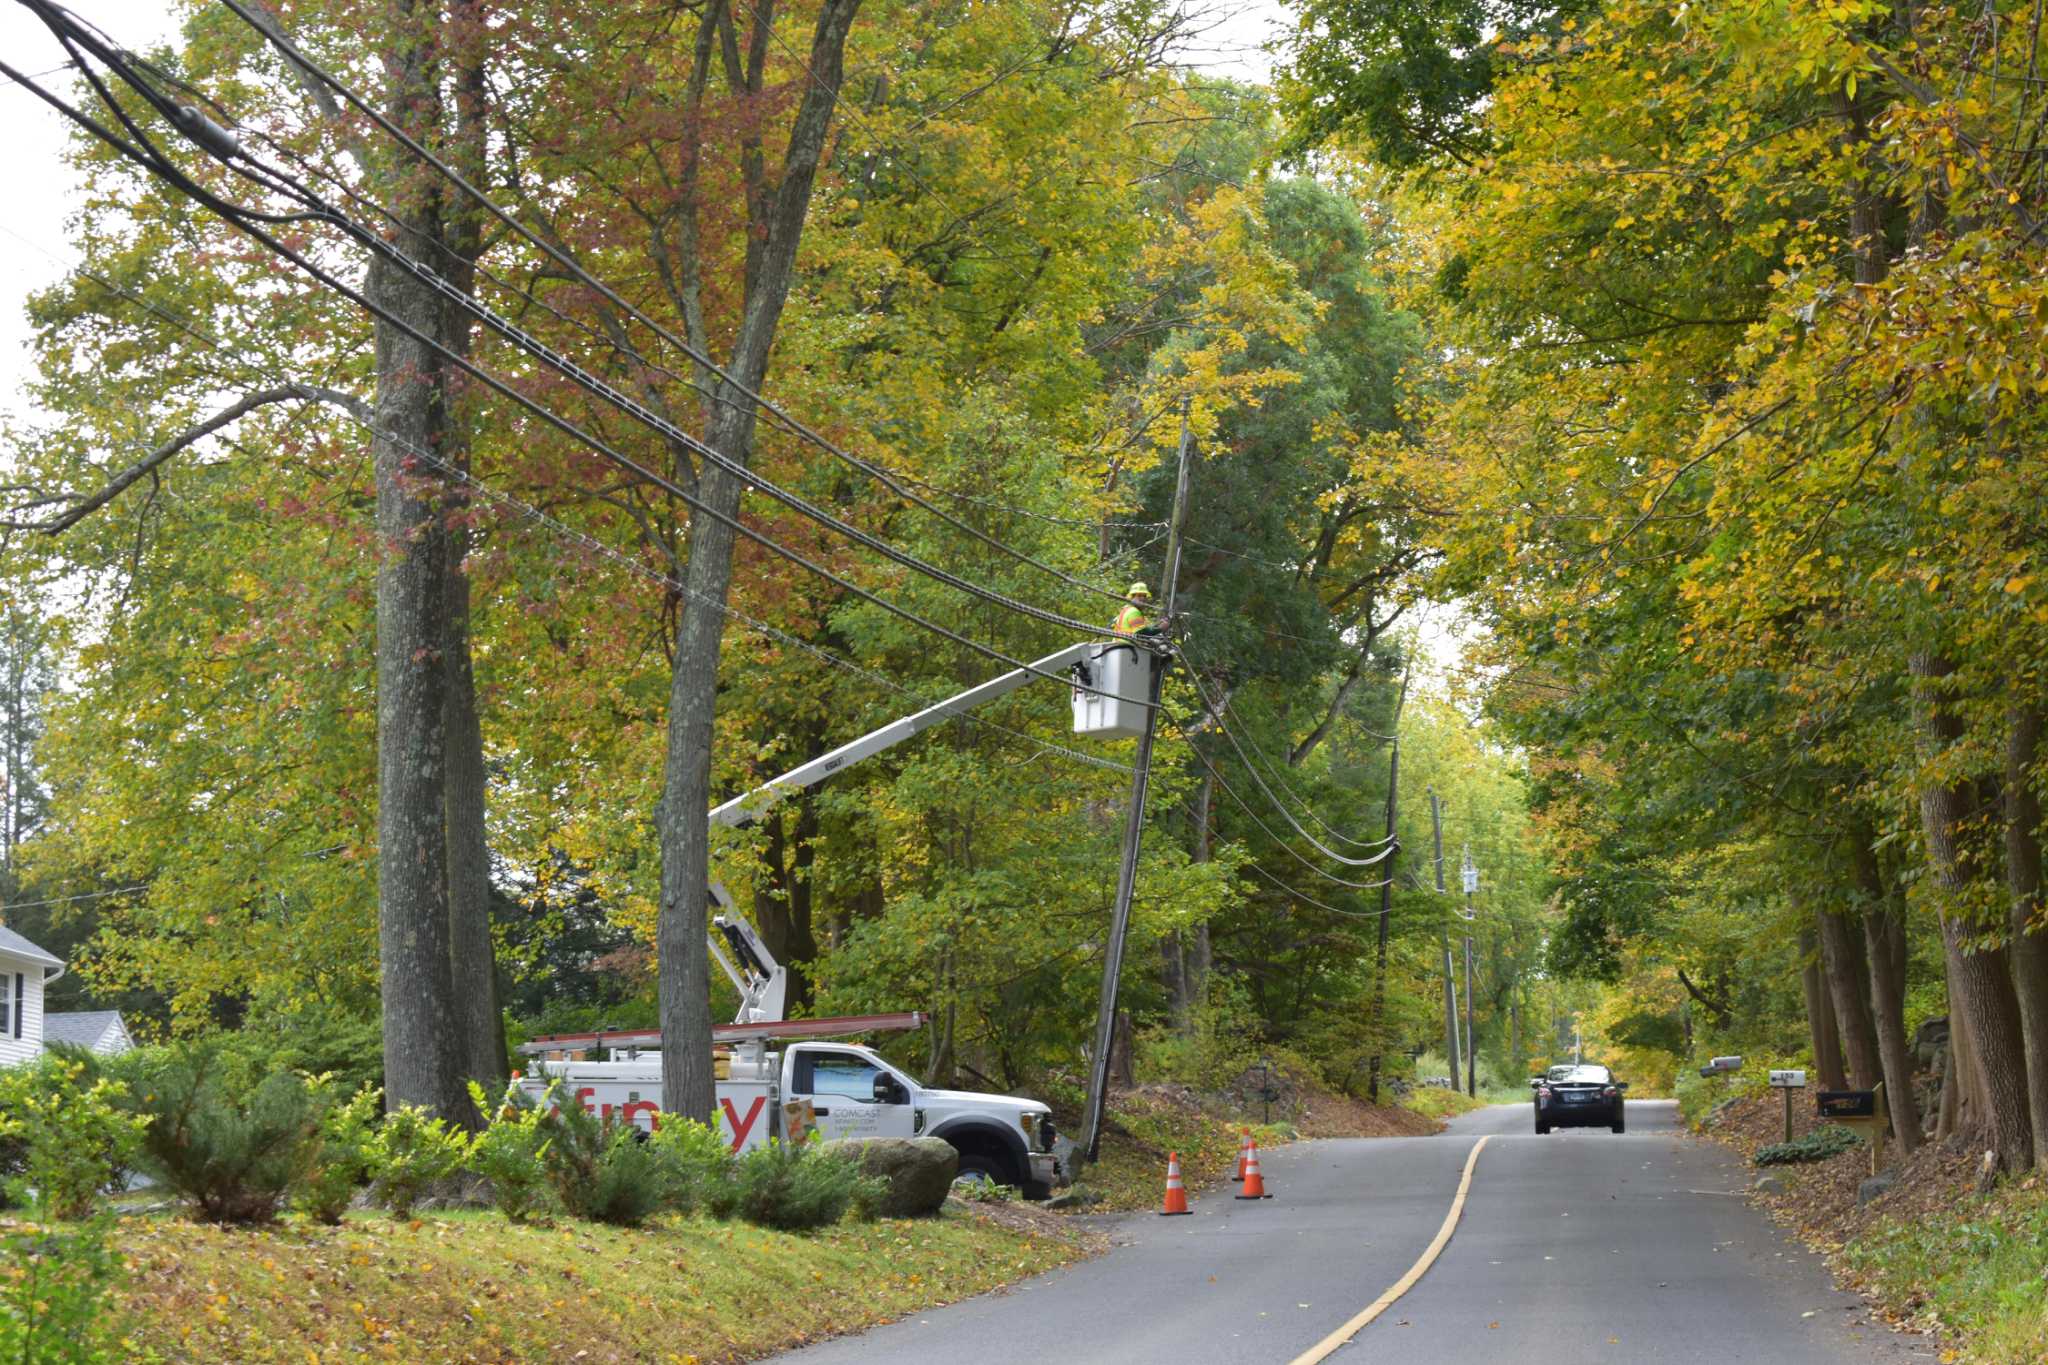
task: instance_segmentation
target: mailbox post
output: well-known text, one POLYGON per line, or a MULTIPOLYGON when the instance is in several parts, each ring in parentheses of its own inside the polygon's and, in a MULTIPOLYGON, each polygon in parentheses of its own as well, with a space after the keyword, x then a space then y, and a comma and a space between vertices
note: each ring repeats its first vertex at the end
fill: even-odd
POLYGON ((1784 1141, 1790 1143, 1793 1139, 1793 1090, 1806 1087, 1806 1074, 1804 1070, 1786 1070, 1774 1069, 1769 1072, 1769 1085, 1773 1088, 1780 1088, 1784 1093, 1784 1141))

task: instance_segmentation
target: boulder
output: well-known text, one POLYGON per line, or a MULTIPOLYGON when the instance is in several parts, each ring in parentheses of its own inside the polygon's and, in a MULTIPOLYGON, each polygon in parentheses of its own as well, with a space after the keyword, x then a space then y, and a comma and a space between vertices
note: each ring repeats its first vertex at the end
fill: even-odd
POLYGON ((1044 1207, 1049 1210, 1061 1211, 1084 1208, 1100 1202, 1103 1196, 1092 1190, 1075 1188, 1066 1191, 1052 1197, 1045 1202, 1044 1207))
POLYGON ((864 1174, 884 1178, 889 1185, 878 1211, 884 1217, 913 1217, 934 1214, 946 1199, 958 1169, 958 1151, 941 1138, 848 1138, 825 1144, 825 1149, 857 1163, 864 1174))
POLYGON ((1896 1186, 1898 1179, 1896 1170, 1886 1170, 1877 1175, 1862 1180, 1857 1187, 1856 1204, 1861 1207, 1878 1198, 1896 1186))
POLYGON ((1950 1032, 1950 1021, 1945 1016, 1926 1020, 1916 1029, 1912 1043, 1916 1071, 1939 1071, 1944 1065, 1949 1046, 1950 1032))

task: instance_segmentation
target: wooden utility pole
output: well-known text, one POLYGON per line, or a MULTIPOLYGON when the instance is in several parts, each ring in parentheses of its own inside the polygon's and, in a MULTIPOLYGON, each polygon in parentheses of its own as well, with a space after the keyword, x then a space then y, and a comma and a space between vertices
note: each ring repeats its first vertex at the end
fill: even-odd
MULTIPOLYGON (((1460 1051, 1455 978, 1447 926, 1440 915, 1440 930, 1447 1052, 1450 1074, 1454 1084, 1460 1072, 1460 1051)), ((1435 888, 1440 896, 1446 891, 1444 879, 1441 812, 1441 802, 1432 787, 1429 791, 1433 835, 1435 888)))
POLYGON ((1396 834, 1398 787, 1399 742, 1396 737, 1390 743, 1390 770, 1386 814, 1387 858, 1380 890, 1380 909, 1376 939, 1376 968, 1372 1023, 1372 1043, 1374 1050, 1370 1059, 1368 1091, 1369 1102, 1377 1104, 1379 1099, 1379 1083, 1383 1065, 1383 1041, 1385 990, 1392 886, 1398 857, 1396 834))
MULTIPOLYGON (((1133 785, 1127 814, 1117 890, 1106 948, 1093 1051, 1090 1057, 1090 1084, 1079 1147, 1089 1162, 1097 1160, 1106 1106, 1122 958, 1128 929, 1144 822, 1149 773, 1167 657, 1155 659, 1148 694, 1149 706, 1133 763, 1133 785)), ((1163 580, 1162 623, 1171 626, 1181 554, 1181 533, 1189 490, 1192 435, 1184 405, 1179 446, 1177 479, 1168 530, 1163 580)))

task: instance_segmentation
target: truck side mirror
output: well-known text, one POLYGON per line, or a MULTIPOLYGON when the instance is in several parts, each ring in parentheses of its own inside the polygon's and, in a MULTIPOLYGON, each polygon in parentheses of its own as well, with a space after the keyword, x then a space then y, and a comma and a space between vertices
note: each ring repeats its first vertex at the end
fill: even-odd
POLYGON ((876 1104, 900 1104, 907 1101, 907 1096, 899 1082, 893 1076, 882 1074, 875 1078, 873 1086, 873 1099, 876 1104))

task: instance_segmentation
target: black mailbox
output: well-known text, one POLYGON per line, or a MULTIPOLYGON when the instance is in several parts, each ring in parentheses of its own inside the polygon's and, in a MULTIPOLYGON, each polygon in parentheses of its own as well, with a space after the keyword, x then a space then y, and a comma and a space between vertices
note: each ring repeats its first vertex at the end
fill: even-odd
POLYGON ((1872 1090, 1850 1090, 1846 1091, 1822 1091, 1817 1094, 1818 1113, 1821 1117, 1831 1119, 1854 1118, 1871 1118, 1876 1116, 1876 1092, 1872 1090))

